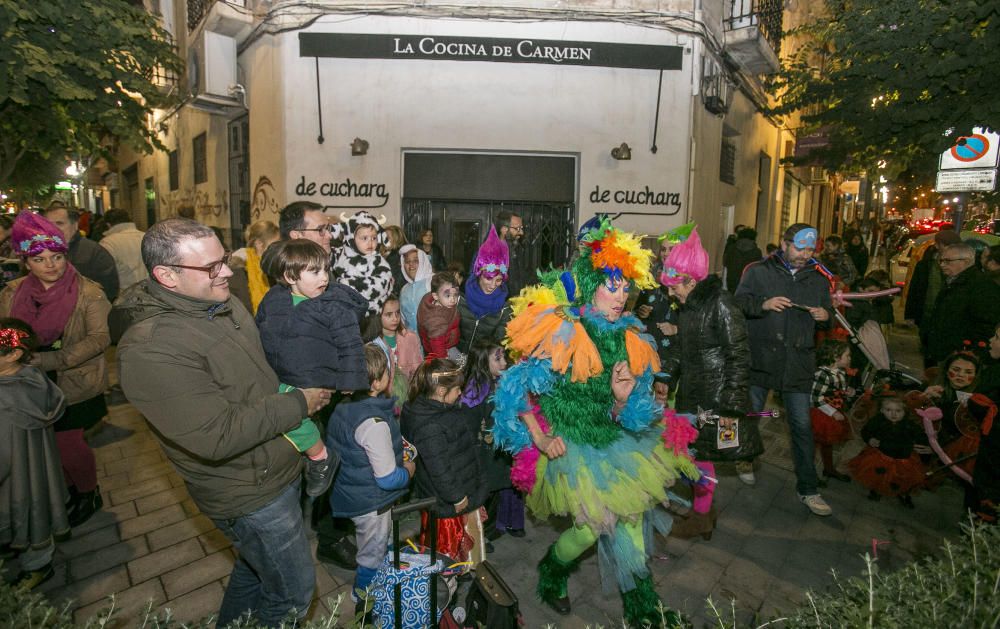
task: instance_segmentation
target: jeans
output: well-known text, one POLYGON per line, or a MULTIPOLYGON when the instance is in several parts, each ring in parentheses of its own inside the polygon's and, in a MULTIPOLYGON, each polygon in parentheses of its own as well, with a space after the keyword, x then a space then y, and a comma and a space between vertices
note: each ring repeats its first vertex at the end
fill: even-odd
POLYGON ((239 553, 219 611, 218 626, 223 627, 248 612, 264 626, 276 626, 293 610, 299 620, 306 615, 313 596, 315 584, 315 569, 299 506, 300 482, 296 481, 269 503, 250 514, 232 519, 212 521, 233 543, 239 553))
MULTIPOLYGON (((782 391, 781 394, 790 431, 792 456, 797 480, 796 485, 797 493, 804 496, 818 493, 818 479, 815 466, 814 442, 810 416, 810 393, 782 391)), ((769 390, 763 387, 752 385, 750 389, 751 402, 754 411, 760 411, 764 409, 769 390)))

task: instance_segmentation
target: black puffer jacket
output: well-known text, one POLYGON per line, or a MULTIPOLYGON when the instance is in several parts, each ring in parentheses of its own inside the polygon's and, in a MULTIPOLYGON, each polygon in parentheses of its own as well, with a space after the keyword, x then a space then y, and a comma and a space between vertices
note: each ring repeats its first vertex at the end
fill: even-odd
POLYGON ((953 351, 963 349, 965 340, 974 345, 981 341, 986 341, 991 337, 1000 318, 1000 287, 974 265, 958 274, 950 282, 946 281, 937 295, 931 317, 923 323, 928 333, 928 343, 925 353, 925 358, 934 362, 941 362, 953 351))
POLYGON ((504 338, 506 326, 512 315, 512 308, 509 302, 505 302, 502 308, 497 312, 485 315, 477 318, 470 308, 466 300, 463 296, 458 305, 460 320, 460 336, 457 347, 462 353, 467 353, 472 345, 477 341, 487 340, 498 343, 504 338))
POLYGON ((683 412, 696 412, 699 406, 705 409, 750 411, 749 386, 750 353, 744 317, 730 294, 724 291, 720 277, 713 275, 698 284, 681 307, 676 340, 668 349, 664 370, 671 376, 670 381, 677 392, 676 409, 683 412))
POLYGON ((259 304, 256 319, 265 355, 281 382, 298 388, 321 387, 342 391, 363 391, 370 388, 360 330, 360 320, 364 315, 369 302, 350 286, 331 282, 323 294, 294 306, 289 288, 277 284, 270 289, 259 304))
POLYGON ((787 268, 779 251, 760 262, 748 266, 734 295, 735 300, 746 318, 751 357, 750 384, 781 391, 810 393, 815 369, 815 330, 828 328, 832 317, 824 322, 816 322, 808 311, 792 308, 779 312, 762 310, 763 303, 774 296, 784 296, 799 306, 822 307, 831 312, 830 281, 813 264, 799 270, 794 274, 787 268))
POLYGON ((416 459, 415 490, 417 497, 438 497, 435 514, 440 517, 452 517, 457 515, 454 505, 467 496, 469 505, 460 513, 467 513, 483 505, 490 490, 482 470, 481 449, 478 444, 480 417, 476 410, 463 407, 457 404, 451 405, 421 397, 403 405, 400 419, 402 436, 415 446, 418 454, 416 459))

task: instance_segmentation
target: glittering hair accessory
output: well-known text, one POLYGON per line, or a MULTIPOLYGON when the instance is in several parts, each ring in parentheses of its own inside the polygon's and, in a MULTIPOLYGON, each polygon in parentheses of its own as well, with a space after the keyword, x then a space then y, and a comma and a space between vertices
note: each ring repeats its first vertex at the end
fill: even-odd
POLYGON ((35 256, 46 250, 52 251, 56 253, 67 253, 68 249, 62 233, 55 225, 43 217, 30 211, 23 211, 17 217, 11 228, 10 240, 12 244, 16 255, 23 257, 35 256))
POLYGON ((699 281, 704 280, 708 274, 708 254, 701 244, 700 238, 695 228, 691 232, 687 239, 673 248, 664 264, 664 269, 659 281, 666 286, 674 286, 683 282, 689 278, 699 281))
POLYGON ((495 226, 491 226, 489 234, 478 250, 473 267, 473 275, 478 276, 484 275, 493 276, 499 272, 506 280, 508 276, 509 258, 509 250, 507 244, 499 238, 495 226))
POLYGON ((21 349, 27 349, 21 341, 29 336, 28 332, 14 328, 0 328, 0 348, 8 350, 21 349))

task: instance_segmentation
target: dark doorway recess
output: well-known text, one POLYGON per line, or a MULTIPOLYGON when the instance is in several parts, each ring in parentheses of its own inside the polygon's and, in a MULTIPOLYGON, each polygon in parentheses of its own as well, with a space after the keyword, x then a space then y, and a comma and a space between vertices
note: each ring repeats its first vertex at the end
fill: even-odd
POLYGON ((431 228, 448 261, 459 261, 465 269, 469 267, 478 247, 501 211, 509 211, 522 217, 526 234, 518 246, 518 254, 526 257, 532 268, 566 265, 573 247, 575 231, 576 158, 571 156, 506 155, 478 153, 466 154, 409 152, 404 155, 404 178, 402 206, 402 226, 409 240, 415 243, 423 229, 431 228))

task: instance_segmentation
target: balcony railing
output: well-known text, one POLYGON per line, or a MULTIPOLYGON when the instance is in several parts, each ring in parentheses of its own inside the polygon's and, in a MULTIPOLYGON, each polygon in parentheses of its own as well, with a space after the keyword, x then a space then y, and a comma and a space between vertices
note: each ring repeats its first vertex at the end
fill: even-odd
POLYGON ((724 21, 726 30, 734 30, 757 25, 765 40, 770 44, 775 55, 779 55, 782 36, 783 0, 730 0, 729 16, 724 21))

